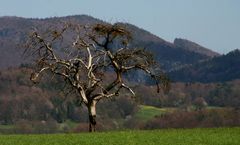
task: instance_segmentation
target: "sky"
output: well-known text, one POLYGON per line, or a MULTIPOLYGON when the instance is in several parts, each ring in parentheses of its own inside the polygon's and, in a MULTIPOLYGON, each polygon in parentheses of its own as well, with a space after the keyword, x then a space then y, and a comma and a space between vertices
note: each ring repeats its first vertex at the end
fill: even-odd
POLYGON ((182 38, 190 40, 215 51, 224 54, 234 49, 240 49, 240 0, 0 0, 0 16, 15 16, 31 18, 42 18, 58 16, 58 17, 63 16, 83 14, 89 15, 112 23, 119 21, 133 24, 150 32, 170 42, 173 42, 175 38, 182 38))

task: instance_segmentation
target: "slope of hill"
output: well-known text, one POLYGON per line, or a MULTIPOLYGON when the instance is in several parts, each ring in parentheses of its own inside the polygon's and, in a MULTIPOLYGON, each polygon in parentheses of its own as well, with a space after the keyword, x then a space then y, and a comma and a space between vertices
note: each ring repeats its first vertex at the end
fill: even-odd
POLYGON ((89 16, 84 15, 80 15, 78 16, 74 16, 62 17, 56 18, 58 17, 43 19, 28 19, 17 17, 0 17, 0 52, 1 50, 0 57, 0 68, 17 67, 22 64, 28 62, 24 58, 22 54, 24 49, 22 48, 24 47, 21 45, 25 43, 30 32, 35 28, 39 30, 45 30, 50 27, 56 27, 66 22, 68 22, 77 23, 85 25, 91 24, 102 23, 103 21, 94 18, 89 16))
POLYGON ((200 46, 200 45, 188 40, 179 38, 176 38, 174 41, 174 45, 177 47, 183 48, 183 49, 194 52, 205 55, 210 57, 219 56, 219 54, 213 51, 202 46, 200 46))
MULTIPOLYGON (((66 22, 77 23, 85 25, 90 25, 98 23, 106 23, 102 21, 89 16, 83 15, 75 15, 77 16, 57 17, 50 18, 44 19, 28 19, 16 17, 0 17, 0 51, 2 52, 0 55, 0 68, 16 67, 27 61, 24 61, 21 55, 22 50, 20 44, 25 42, 29 33, 33 28, 37 28, 39 30, 45 30, 50 27, 58 26, 62 23, 66 22)), ((148 32, 133 25, 125 23, 118 23, 123 25, 129 29, 133 33, 133 38, 132 45, 136 47, 144 47, 148 49, 154 53, 158 61, 162 64, 162 68, 166 70, 170 70, 176 67, 195 63, 201 60, 207 59, 212 57, 211 53, 211 51, 206 49, 202 47, 198 47, 196 52, 194 49, 196 49, 195 45, 180 46, 166 41, 148 32), (202 51, 207 53, 201 53, 202 51)))
POLYGON ((175 71, 170 72, 169 74, 171 79, 175 81, 194 82, 219 82, 231 80, 235 79, 240 78, 240 50, 235 50, 227 54, 217 57, 215 57, 206 61, 200 62, 190 66, 185 67, 175 71))
POLYGON ((201 60, 212 58, 214 56, 219 54, 210 50, 199 45, 195 43, 194 42, 195 45, 186 45, 180 46, 173 43, 168 42, 154 35, 147 31, 130 24, 124 23, 119 23, 124 26, 131 31, 134 39, 133 44, 134 46, 139 47, 143 47, 152 51, 155 56, 157 60, 162 66, 163 69, 168 71, 174 69, 176 69, 185 65, 193 64, 201 60), (196 45, 199 47, 198 48, 194 46, 196 45), (199 49, 195 51, 196 48, 199 49), (201 52, 206 52, 204 53, 201 52))

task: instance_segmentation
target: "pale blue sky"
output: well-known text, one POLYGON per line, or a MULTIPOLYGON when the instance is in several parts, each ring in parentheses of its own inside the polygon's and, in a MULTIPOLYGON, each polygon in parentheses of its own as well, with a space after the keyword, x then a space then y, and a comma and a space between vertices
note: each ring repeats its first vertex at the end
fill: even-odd
POLYGON ((176 37, 189 39, 211 49, 221 53, 226 53, 232 50, 240 47, 240 0, 0 0, 0 16, 18 16, 25 17, 42 18, 56 16, 63 16, 79 14, 86 14, 112 23, 118 21, 131 23, 149 31, 168 41, 172 42, 176 37))

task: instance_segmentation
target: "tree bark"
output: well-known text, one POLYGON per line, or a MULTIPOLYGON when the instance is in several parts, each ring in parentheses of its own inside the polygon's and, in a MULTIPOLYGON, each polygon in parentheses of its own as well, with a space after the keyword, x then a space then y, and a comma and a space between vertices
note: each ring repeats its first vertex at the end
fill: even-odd
POLYGON ((89 132, 95 132, 96 130, 96 105, 97 101, 96 100, 92 100, 94 101, 89 102, 88 108, 89 118, 89 132))

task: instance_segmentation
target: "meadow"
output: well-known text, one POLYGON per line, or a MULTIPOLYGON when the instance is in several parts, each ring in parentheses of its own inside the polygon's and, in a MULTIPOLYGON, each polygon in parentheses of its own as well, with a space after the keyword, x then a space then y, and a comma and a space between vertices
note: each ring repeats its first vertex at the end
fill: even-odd
POLYGON ((240 128, 196 128, 194 129, 170 129, 154 130, 150 130, 140 131, 136 130, 109 132, 86 133, 72 134, 53 134, 31 135, 0 135, 0 145, 240 145, 240 128))
POLYGON ((177 109, 173 108, 158 108, 153 106, 143 105, 139 105, 139 109, 137 113, 133 116, 137 119, 142 121, 146 121, 150 120, 156 116, 172 112, 177 109))

